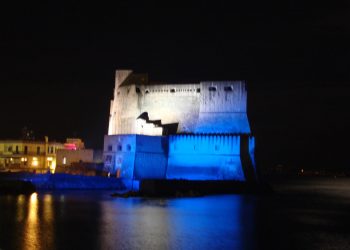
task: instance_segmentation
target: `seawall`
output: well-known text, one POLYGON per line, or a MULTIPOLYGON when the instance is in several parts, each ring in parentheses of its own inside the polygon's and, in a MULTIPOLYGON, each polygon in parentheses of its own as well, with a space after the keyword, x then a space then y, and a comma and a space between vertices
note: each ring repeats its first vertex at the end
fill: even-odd
POLYGON ((21 173, 0 173, 0 182, 13 182, 19 181, 28 182, 34 185, 37 190, 52 190, 75 189, 90 189, 121 190, 125 189, 125 185, 121 179, 96 176, 68 175, 70 174, 43 174, 21 173))

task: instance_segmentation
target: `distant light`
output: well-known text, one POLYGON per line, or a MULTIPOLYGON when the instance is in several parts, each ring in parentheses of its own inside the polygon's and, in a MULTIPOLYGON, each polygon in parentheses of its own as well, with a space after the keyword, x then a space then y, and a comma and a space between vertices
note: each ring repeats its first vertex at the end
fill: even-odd
POLYGON ((73 143, 65 143, 64 146, 65 149, 68 150, 77 150, 77 146, 73 143))

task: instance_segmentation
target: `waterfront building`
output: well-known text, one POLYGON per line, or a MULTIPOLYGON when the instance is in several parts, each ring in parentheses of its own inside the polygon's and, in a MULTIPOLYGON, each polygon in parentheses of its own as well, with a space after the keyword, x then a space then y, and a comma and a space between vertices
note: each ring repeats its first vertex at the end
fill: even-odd
POLYGON ((84 143, 81 139, 77 138, 67 138, 65 143, 64 144, 64 148, 57 150, 57 166, 64 167, 68 167, 75 163, 93 163, 94 151, 91 149, 86 149, 84 143))
POLYGON ((49 172, 54 173, 56 166, 56 151, 64 147, 63 143, 53 142, 49 142, 48 137, 45 137, 45 140, 41 141, 29 140, 0 140, 0 171, 15 172, 24 171, 28 171, 38 173, 44 173, 49 172))
POLYGON ((256 179, 256 172, 254 160, 254 137, 252 136, 246 111, 247 95, 245 81, 204 81, 197 83, 162 83, 149 81, 147 74, 136 74, 129 70, 117 70, 115 83, 114 98, 111 102, 108 132, 104 139, 104 165, 106 170, 119 177, 130 179, 177 179, 200 180, 232 180, 243 181, 256 179))

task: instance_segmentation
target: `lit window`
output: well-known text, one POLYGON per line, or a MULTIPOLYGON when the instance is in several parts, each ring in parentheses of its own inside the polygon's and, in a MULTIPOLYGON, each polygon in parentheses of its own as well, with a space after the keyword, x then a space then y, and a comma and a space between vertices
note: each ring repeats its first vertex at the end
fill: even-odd
POLYGON ((63 157, 63 158, 62 162, 64 166, 66 163, 66 157, 63 157))
POLYGON ((37 157, 33 157, 32 162, 32 166, 34 166, 35 167, 39 165, 38 158, 37 157))

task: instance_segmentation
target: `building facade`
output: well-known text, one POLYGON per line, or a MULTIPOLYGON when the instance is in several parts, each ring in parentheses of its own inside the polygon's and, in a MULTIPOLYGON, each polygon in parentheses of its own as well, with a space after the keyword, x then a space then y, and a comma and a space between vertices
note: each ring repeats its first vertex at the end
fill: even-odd
POLYGON ((84 143, 81 139, 77 138, 67 138, 63 148, 58 150, 57 151, 57 166, 64 167, 68 167, 72 165, 70 164, 77 163, 93 163, 93 159, 94 151, 91 149, 85 149, 85 147, 84 143))
POLYGON ((49 142, 46 136, 44 141, 35 141, 13 140, 0 140, 0 170, 13 172, 26 171, 41 173, 49 172, 54 173, 56 166, 56 154, 58 150, 65 146, 61 143, 53 142, 49 142))
POLYGON ((254 139, 251 135, 249 123, 246 111, 247 95, 244 81, 206 81, 198 83, 191 83, 175 84, 150 82, 146 74, 135 74, 130 70, 117 70, 115 83, 114 98, 111 103, 108 133, 104 140, 104 162, 106 170, 120 177, 131 179, 179 179, 222 180, 226 179, 242 181, 256 178, 254 159, 254 139))

